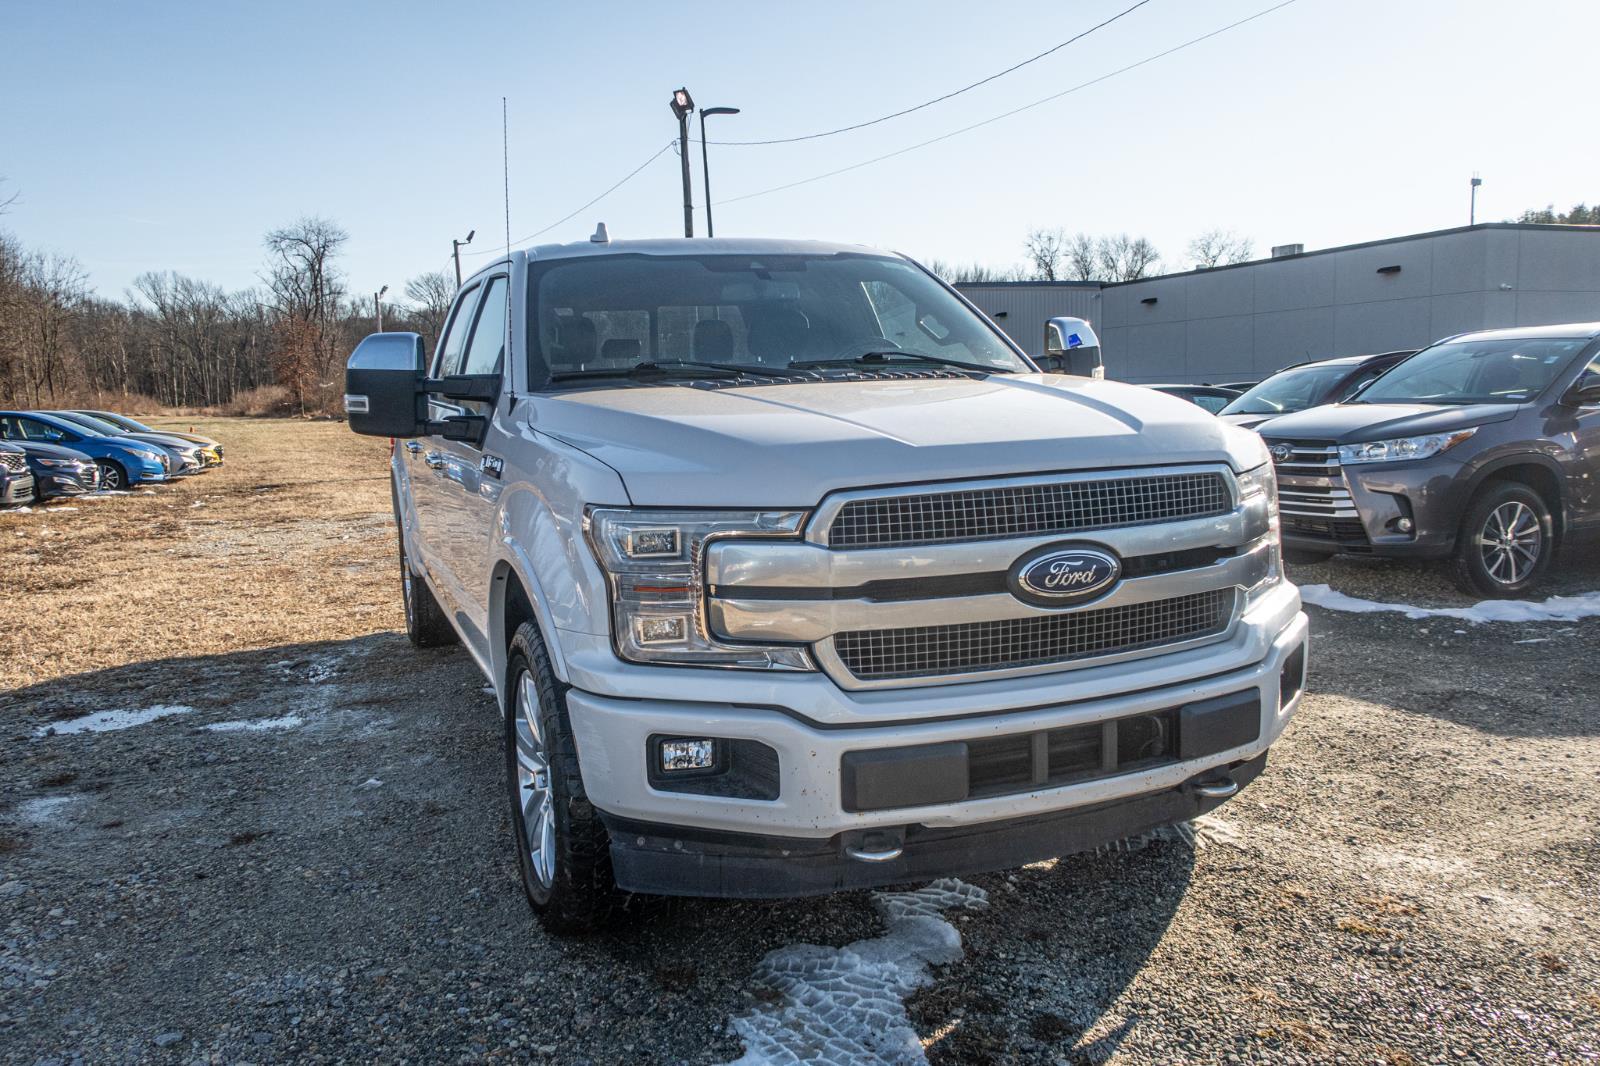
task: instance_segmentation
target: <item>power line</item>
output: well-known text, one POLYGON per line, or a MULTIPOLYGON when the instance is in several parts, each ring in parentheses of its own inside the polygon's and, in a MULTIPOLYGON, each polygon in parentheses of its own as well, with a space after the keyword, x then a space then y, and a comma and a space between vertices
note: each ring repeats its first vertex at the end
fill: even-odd
POLYGON ((817 139, 861 129, 910 114, 958 96, 996 80, 1052 54, 1123 18, 1150 1, 1139 0, 1131 6, 1113 16, 1042 52, 961 88, 896 112, 866 121, 843 127, 794 137, 760 140, 732 141, 708 141, 711 145, 746 146, 785 144, 817 139))
POLYGON ((872 165, 952 138, 1034 108, 1133 70, 1193 46, 1291 5, 1297 0, 1282 0, 1282 2, 1220 28, 1108 73, 1013 109, 939 136, 869 159, 824 173, 755 192, 717 201, 718 204, 729 204, 791 189, 872 165))
MULTIPOLYGON (((621 187, 645 169, 659 157, 677 144, 676 137, 661 147, 642 163, 613 185, 583 205, 547 226, 513 242, 508 241, 508 248, 512 245, 522 245, 563 224, 599 202, 621 187)), ((493 249, 479 252, 462 254, 477 256, 493 254, 507 254, 503 252, 496 253, 493 249)))

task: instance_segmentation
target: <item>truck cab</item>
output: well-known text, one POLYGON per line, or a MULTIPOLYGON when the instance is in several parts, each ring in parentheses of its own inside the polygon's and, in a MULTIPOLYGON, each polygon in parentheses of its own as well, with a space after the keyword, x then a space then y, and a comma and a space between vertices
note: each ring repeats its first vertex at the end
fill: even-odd
POLYGON ((612 920, 627 893, 759 897, 813 894, 1024 865, 1199 815, 1251 782, 1300 701, 1307 651, 1307 621, 1280 564, 1274 468, 1259 438, 1149 389, 1041 369, 949 286, 906 257, 857 246, 771 240, 683 239, 549 245, 512 253, 465 281, 434 353, 413 333, 372 334, 350 356, 345 400, 352 430, 397 439, 390 463, 408 633, 417 645, 461 642, 495 687, 505 741, 514 851, 530 903, 551 930, 591 930, 612 920))

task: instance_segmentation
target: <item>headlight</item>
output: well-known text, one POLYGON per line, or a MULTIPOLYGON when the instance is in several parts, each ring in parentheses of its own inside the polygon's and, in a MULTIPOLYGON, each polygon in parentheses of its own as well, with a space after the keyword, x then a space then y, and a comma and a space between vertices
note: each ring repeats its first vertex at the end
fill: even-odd
POLYGON ((77 468, 77 460, 61 459, 39 458, 34 460, 43 467, 56 468, 77 468))
POLYGON ((1340 464, 1354 464, 1410 460, 1430 458, 1468 439, 1477 431, 1477 426, 1448 433, 1385 440, 1339 446, 1340 464))
POLYGON ((1281 558, 1281 542, 1276 474, 1271 462, 1238 475, 1241 500, 1246 509, 1247 532, 1251 539, 1251 550, 1264 550, 1267 554, 1267 569, 1263 577, 1252 587, 1246 590, 1246 610, 1257 599, 1271 590, 1284 579, 1281 558))
POLYGON ((610 586, 613 640, 619 656, 628 661, 754 669, 811 670, 815 668, 805 648, 792 645, 771 646, 724 643, 709 633, 705 617, 704 547, 707 539, 729 537, 797 537, 806 517, 803 512, 664 511, 590 508, 585 515, 585 530, 610 586))

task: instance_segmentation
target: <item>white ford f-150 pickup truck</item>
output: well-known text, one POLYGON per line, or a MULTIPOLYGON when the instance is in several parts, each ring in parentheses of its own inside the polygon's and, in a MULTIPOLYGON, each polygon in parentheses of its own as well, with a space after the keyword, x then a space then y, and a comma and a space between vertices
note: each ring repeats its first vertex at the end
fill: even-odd
POLYGON ((416 333, 374 333, 349 358, 345 402, 352 430, 398 439, 391 463, 408 634, 419 646, 461 641, 494 685, 502 713, 515 849, 529 901, 552 930, 602 925, 627 893, 782 897, 1004 868, 1082 850, 1207 812, 1253 779, 1295 709, 1304 683, 1308 625, 1280 564, 1275 475, 1261 440, 1175 398, 1135 386, 1039 371, 1015 344, 951 288, 907 258, 860 247, 764 239, 607 241, 602 230, 592 242, 513 251, 463 284, 430 362, 416 333))

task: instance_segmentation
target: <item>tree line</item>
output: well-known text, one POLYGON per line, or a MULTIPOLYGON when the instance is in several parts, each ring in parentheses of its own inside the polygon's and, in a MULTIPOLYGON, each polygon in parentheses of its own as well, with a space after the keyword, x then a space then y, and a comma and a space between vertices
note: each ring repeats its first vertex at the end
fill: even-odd
POLYGON ((1022 262, 998 268, 980 263, 956 263, 935 259, 927 263, 934 272, 951 283, 974 283, 1016 281, 1091 281, 1108 283, 1138 280, 1168 269, 1203 269, 1249 261, 1253 253, 1253 241, 1230 230, 1212 229, 1189 241, 1184 258, 1167 261, 1148 238, 1119 234, 1092 235, 1084 232, 1071 233, 1059 228, 1033 228, 1024 237, 1022 262))
MULTIPOLYGON (((0 231, 0 405, 32 408, 75 405, 140 408, 152 405, 307 414, 336 411, 342 391, 342 362, 359 338, 377 328, 374 301, 351 295, 339 261, 349 235, 329 219, 309 217, 265 234, 262 286, 233 292, 201 279, 165 270, 140 274, 122 300, 104 298, 89 289, 86 273, 74 258, 29 249, 13 236, 0 231)), ((409 279, 403 290, 408 303, 383 303, 384 327, 421 333, 432 349, 456 288, 453 276, 441 270, 409 279)))

